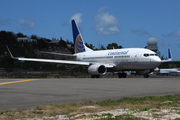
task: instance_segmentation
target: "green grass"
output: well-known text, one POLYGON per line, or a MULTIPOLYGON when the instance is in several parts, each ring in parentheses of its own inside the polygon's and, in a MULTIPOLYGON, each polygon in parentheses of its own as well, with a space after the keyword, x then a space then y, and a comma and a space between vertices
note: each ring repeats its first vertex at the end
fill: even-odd
MULTIPOLYGON (((159 115, 155 113, 161 111, 161 109, 170 109, 172 108, 177 111, 176 114, 180 114, 180 94, 174 94, 176 95, 156 96, 150 96, 135 98, 137 97, 125 97, 121 99, 115 100, 110 99, 96 102, 94 101, 88 101, 77 103, 64 104, 52 105, 48 105, 38 106, 24 110, 18 110, 14 109, 12 110, 0 111, 0 119, 7 120, 19 119, 34 118, 43 118, 43 116, 47 116, 47 117, 59 115, 65 115, 69 118, 71 118, 76 117, 74 116, 78 114, 89 113, 93 113, 97 112, 110 110, 115 109, 127 109, 132 112, 130 112, 127 114, 120 115, 112 117, 113 115, 110 113, 108 113, 100 115, 95 115, 97 114, 86 116, 80 116, 79 118, 87 117, 90 118, 93 116, 97 117, 102 120, 143 120, 143 118, 139 118, 133 115, 133 113, 149 112, 152 113, 152 117, 155 118, 159 118, 159 115), (95 106, 95 108, 84 108, 84 106, 95 106)), ((180 118, 176 118, 176 120, 179 120, 180 118)))

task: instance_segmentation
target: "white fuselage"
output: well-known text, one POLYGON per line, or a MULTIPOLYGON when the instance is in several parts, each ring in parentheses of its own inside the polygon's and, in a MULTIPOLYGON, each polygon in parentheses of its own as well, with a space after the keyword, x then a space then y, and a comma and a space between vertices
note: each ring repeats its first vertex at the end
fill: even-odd
POLYGON ((104 50, 94 51, 84 52, 76 54, 77 56, 76 60, 81 61, 96 63, 110 64, 114 64, 117 66, 113 69, 118 70, 125 70, 123 71, 130 70, 142 70, 153 69, 160 65, 161 64, 161 60, 156 54, 156 53, 150 50, 141 48, 128 48, 124 49, 120 49, 104 50))

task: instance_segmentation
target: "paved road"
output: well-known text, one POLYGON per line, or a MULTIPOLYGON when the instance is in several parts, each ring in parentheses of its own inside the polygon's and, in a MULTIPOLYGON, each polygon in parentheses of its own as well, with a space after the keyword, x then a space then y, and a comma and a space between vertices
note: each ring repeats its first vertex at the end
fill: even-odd
POLYGON ((96 101, 107 99, 119 99, 125 97, 129 97, 152 96, 157 96, 173 94, 180 94, 180 77, 169 77, 167 78, 128 78, 124 79, 114 78, 105 78, 95 79, 87 78, 71 79, 67 78, 67 79, 63 78, 59 79, 6 79, 0 79, 0 110, 5 110, 13 108, 20 109, 24 109, 35 106, 47 104, 54 104, 63 103, 78 102, 85 101, 89 100, 96 101))

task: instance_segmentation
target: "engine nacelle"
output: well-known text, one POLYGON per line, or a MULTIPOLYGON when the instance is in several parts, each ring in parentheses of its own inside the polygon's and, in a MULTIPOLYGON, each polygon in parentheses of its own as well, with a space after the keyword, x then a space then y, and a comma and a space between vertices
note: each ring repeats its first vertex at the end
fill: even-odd
POLYGON ((90 73, 92 75, 103 75, 107 72, 107 68, 103 65, 91 65, 88 69, 88 73, 90 73))

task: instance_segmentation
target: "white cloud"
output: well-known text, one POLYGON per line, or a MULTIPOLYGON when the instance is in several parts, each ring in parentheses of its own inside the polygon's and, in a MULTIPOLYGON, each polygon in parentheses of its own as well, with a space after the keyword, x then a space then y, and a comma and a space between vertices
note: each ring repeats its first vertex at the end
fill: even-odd
POLYGON ((80 23, 82 23, 82 19, 80 18, 84 15, 81 13, 77 13, 72 16, 71 17, 71 18, 66 21, 65 21, 63 25, 66 25, 64 26, 69 25, 71 24, 71 20, 73 20, 74 19, 76 23, 80 30, 81 32, 82 30, 82 26, 81 28, 80 23))
POLYGON ((78 13, 74 15, 70 18, 70 21, 74 19, 75 20, 77 25, 80 25, 78 24, 82 23, 82 19, 81 18, 83 14, 82 13, 78 13))
POLYGON ((160 43, 161 46, 170 46, 171 45, 168 41, 164 40, 163 39, 160 43))
POLYGON ((20 22, 20 25, 24 28, 33 29, 35 25, 35 21, 33 20, 22 18, 17 18, 16 20, 19 24, 20 22))
POLYGON ((70 25, 71 24, 71 20, 73 20, 73 18, 78 26, 81 22, 82 24, 82 19, 80 18, 84 15, 81 13, 77 13, 72 16, 71 17, 71 18, 66 21, 65 22, 63 25, 70 25))
POLYGON ((140 36, 145 35, 150 35, 146 30, 145 32, 142 28, 137 30, 132 30, 133 34, 134 32, 135 34, 140 36))
POLYGON ((118 34, 120 31, 118 27, 119 23, 119 22, 116 17, 115 17, 107 12, 105 14, 104 9, 107 9, 107 7, 103 7, 101 8, 100 8, 97 14, 97 15, 94 16, 94 19, 97 23, 96 27, 95 25, 95 29, 97 33, 97 34, 101 36, 101 35, 105 35, 118 34))
POLYGON ((174 36, 180 37, 180 30, 177 30, 171 34, 175 35, 174 36))
POLYGON ((164 35, 162 36, 169 37, 173 36, 180 37, 180 30, 177 30, 173 32, 166 35, 162 34, 164 35))

